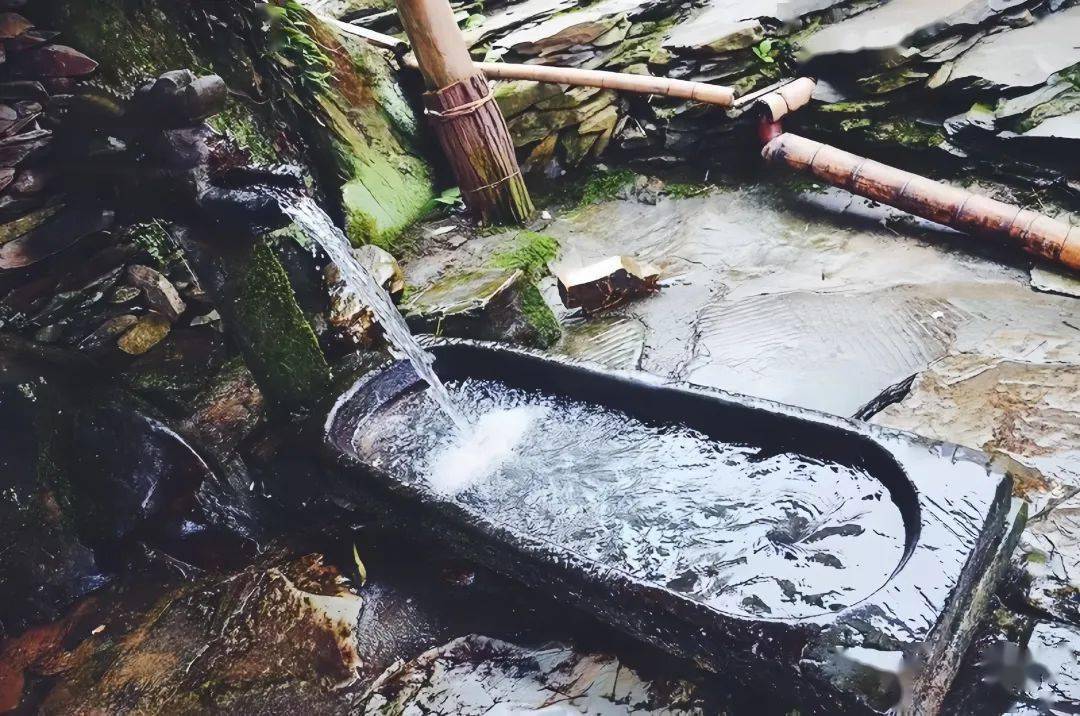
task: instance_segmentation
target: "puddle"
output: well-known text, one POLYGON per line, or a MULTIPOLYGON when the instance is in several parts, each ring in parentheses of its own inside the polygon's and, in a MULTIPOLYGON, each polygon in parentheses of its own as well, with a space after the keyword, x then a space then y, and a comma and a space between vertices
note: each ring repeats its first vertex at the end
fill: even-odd
POLYGON ((427 486, 493 521, 567 548, 587 560, 666 586, 725 613, 769 619, 804 618, 840 610, 861 600, 883 586, 904 556, 905 538, 904 520, 885 485, 863 469, 792 454, 762 454, 760 447, 726 443, 678 424, 644 422, 622 412, 574 400, 508 387, 496 381, 469 379, 446 384, 454 401, 478 424, 477 431, 456 437, 436 405, 421 392, 407 393, 357 430, 356 449, 368 461, 404 481, 427 486))

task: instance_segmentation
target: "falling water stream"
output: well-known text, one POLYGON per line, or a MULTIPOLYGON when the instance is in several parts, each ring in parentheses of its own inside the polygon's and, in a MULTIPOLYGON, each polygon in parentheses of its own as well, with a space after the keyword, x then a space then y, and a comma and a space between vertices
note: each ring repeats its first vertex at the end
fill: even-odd
POLYGON ((418 375, 429 385, 429 394, 460 430, 468 427, 468 421, 452 400, 432 366, 434 357, 419 344, 387 292, 381 287, 367 269, 358 262, 352 253, 349 240, 312 198, 304 197, 296 201, 282 202, 287 213, 303 230, 304 234, 318 243, 338 268, 348 288, 356 293, 362 304, 370 308, 381 327, 395 357, 409 360, 418 375))

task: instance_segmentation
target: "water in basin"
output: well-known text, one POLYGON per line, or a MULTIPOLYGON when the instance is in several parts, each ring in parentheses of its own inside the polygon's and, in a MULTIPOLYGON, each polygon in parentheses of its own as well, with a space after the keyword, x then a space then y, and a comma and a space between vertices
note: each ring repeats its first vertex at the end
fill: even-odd
POLYGON ((429 488, 521 533, 562 546, 591 561, 676 590, 725 613, 771 619, 808 617, 840 610, 867 597, 883 585, 903 558, 905 535, 903 519, 886 486, 863 469, 792 454, 764 455, 759 447, 726 443, 681 425, 646 423, 622 412, 561 397, 519 390, 495 381, 470 379, 447 383, 451 397, 473 425, 456 432, 435 403, 423 392, 406 393, 359 427, 353 445, 364 460, 400 480, 429 488))

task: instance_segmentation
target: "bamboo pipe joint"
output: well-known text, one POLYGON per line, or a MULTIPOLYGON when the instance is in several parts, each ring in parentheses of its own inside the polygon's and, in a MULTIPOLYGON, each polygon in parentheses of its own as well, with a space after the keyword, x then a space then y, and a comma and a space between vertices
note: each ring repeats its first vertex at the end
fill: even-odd
POLYGON ((755 102, 755 107, 772 123, 777 122, 789 114, 807 105, 810 101, 816 86, 816 81, 808 77, 801 77, 763 96, 755 102))

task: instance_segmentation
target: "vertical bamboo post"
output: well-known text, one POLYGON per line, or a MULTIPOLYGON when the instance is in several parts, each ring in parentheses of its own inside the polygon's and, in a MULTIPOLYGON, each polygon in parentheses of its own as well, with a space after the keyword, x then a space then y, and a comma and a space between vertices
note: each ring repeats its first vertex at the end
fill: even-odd
POLYGON ((396 0, 397 8, 428 89, 424 99, 428 116, 458 181, 467 207, 484 222, 521 222, 531 217, 534 209, 518 165, 513 144, 504 118, 492 95, 486 78, 476 67, 454 18, 448 0, 396 0))

